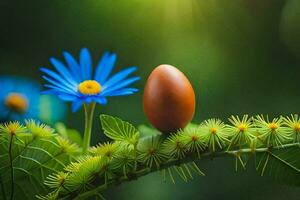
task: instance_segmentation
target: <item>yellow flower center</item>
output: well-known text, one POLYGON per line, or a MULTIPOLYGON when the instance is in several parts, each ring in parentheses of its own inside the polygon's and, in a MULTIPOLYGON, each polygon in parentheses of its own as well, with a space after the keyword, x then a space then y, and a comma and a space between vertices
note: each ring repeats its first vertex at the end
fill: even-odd
POLYGON ((58 176, 58 183, 61 185, 65 182, 66 176, 67 175, 61 174, 58 176))
POLYGON ((298 123, 294 125, 294 129, 296 132, 300 132, 300 122, 298 125, 298 123))
POLYGON ((6 97, 5 101, 5 105, 12 110, 16 112, 22 113, 26 111, 28 108, 28 102, 26 98, 22 95, 18 93, 11 93, 6 97))
POLYGON ((88 80, 81 82, 78 86, 78 88, 79 92, 85 95, 95 95, 100 93, 101 92, 101 88, 102 88, 100 84, 97 81, 93 80, 88 80))
POLYGON ((211 134, 216 134, 217 132, 217 128, 214 127, 210 129, 211 134))
POLYGON ((154 155, 156 151, 155 150, 152 146, 149 150, 149 154, 152 155, 154 155))
POLYGON ((245 132, 247 128, 248 127, 244 124, 240 124, 238 127, 239 131, 241 132, 245 132))
POLYGON ((192 141, 196 142, 194 141, 197 141, 199 139, 198 136, 194 135, 191 137, 192 141))
POLYGON ((22 129, 22 127, 19 122, 8 122, 10 123, 6 123, 5 126, 8 134, 12 135, 16 135, 16 133, 22 129))
POLYGON ((271 130, 274 131, 278 128, 278 125, 276 123, 272 122, 273 123, 269 123, 268 125, 271 130))

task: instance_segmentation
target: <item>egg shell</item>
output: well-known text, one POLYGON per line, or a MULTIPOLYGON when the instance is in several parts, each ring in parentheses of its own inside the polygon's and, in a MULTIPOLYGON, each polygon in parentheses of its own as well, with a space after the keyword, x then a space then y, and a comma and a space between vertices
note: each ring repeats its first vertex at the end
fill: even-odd
POLYGON ((165 133, 175 132, 177 130, 186 126, 192 119, 194 115, 195 107, 195 94, 192 86, 189 81, 183 73, 179 70, 173 66, 164 64, 165 65, 160 65, 153 70, 148 79, 145 86, 143 99, 143 103, 144 111, 149 120, 152 125, 162 132, 165 133))

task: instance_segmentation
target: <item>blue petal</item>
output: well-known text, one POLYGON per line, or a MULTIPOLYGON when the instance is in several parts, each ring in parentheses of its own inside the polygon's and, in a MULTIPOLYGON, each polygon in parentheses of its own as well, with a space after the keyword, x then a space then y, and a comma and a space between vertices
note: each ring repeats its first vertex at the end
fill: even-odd
POLYGON ((41 94, 46 95, 50 94, 53 95, 57 95, 61 93, 55 89, 47 89, 49 90, 45 90, 41 92, 41 94))
POLYGON ((83 100, 75 100, 72 104, 72 112, 76 112, 82 105, 83 104, 83 100))
POLYGON ((63 63, 58 60, 54 58, 50 58, 50 61, 55 68, 63 78, 71 84, 73 85, 77 85, 79 83, 75 81, 72 75, 71 75, 69 70, 65 67, 63 63))
POLYGON ((63 52, 64 57, 72 74, 74 78, 77 82, 82 82, 83 80, 81 76, 80 70, 80 66, 79 65, 72 55, 71 54, 67 52, 63 52))
POLYGON ((132 78, 126 79, 121 82, 118 84, 112 87, 108 88, 105 90, 102 91, 104 92, 100 93, 105 96, 107 93, 118 90, 129 85, 134 82, 140 79, 140 77, 134 77, 132 78))
POLYGON ((93 96, 86 96, 85 101, 85 102, 89 104, 90 103, 94 102, 94 100, 95 100, 93 96))
POLYGON ((129 95, 133 94, 139 90, 135 88, 125 88, 123 89, 122 89, 110 92, 105 95, 106 96, 112 96, 110 97, 114 96, 118 96, 129 95))
POLYGON ((77 97, 73 95, 65 94, 59 94, 58 97, 63 100, 66 101, 75 101, 73 100, 77 99, 77 97))
POLYGON ((83 48, 82 50, 81 48, 80 55, 80 63, 82 76, 83 80, 90 80, 92 77, 92 63, 91 56, 87 48, 83 48))
POLYGON ((110 74, 114 66, 115 62, 117 58, 116 54, 109 54, 109 52, 105 52, 102 58, 97 66, 94 78, 97 81, 101 84, 105 83, 105 82, 110 74))
MULTIPOLYGON (((54 86, 55 86, 64 90, 67 92, 74 93, 76 93, 76 90, 73 88, 68 87, 63 85, 60 85, 59 83, 52 79, 46 76, 42 76, 43 78, 54 86)), ((50 85, 47 85, 47 87, 50 87, 50 85)))
POLYGON ((102 105, 106 105, 107 103, 107 99, 104 97, 99 97, 101 98, 96 98, 95 101, 100 104, 102 105))
POLYGON ((69 98, 65 97, 68 96, 73 96, 74 98, 73 100, 79 97, 77 96, 65 93, 63 93, 59 91, 58 91, 55 89, 47 89, 49 90, 45 90, 41 92, 41 95, 53 95, 57 96, 61 99, 65 101, 70 101, 69 98))
POLYGON ((54 85, 48 84, 43 85, 48 88, 53 89, 60 93, 64 93, 68 94, 77 95, 77 93, 67 88, 63 87, 58 87, 54 85))
POLYGON ((131 67, 121 71, 113 76, 107 81, 105 83, 103 86, 103 89, 108 88, 112 86, 127 77, 128 75, 137 70, 137 68, 135 67, 131 67))
POLYGON ((68 83, 60 76, 54 72, 48 69, 44 68, 40 68, 40 70, 52 78, 55 79, 61 83, 57 86, 62 85, 63 85, 69 88, 74 90, 75 92, 75 88, 78 86, 75 84, 76 85, 68 83))

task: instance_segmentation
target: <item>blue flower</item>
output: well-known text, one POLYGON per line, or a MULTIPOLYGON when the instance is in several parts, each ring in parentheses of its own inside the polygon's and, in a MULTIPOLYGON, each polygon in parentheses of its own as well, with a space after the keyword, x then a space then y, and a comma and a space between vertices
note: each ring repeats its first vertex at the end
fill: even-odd
POLYGON ((27 118, 37 118, 39 114, 39 103, 40 89, 38 84, 29 80, 21 78, 13 77, 6 77, 1 76, 0 79, 0 84, 1 88, 0 93, 0 121, 9 121, 15 120, 23 122, 27 118))
POLYGON ((115 96, 128 95, 133 94, 139 90, 128 86, 141 78, 137 77, 127 77, 136 70, 136 67, 130 67, 117 73, 112 76, 110 76, 112 70, 113 70, 116 59, 116 54, 112 54, 108 52, 104 53, 103 57, 97 65, 96 69, 93 77, 92 61, 91 56, 87 48, 83 48, 80 52, 79 62, 77 62, 71 54, 67 52, 63 53, 67 66, 60 61, 52 57, 50 60, 57 72, 44 68, 40 70, 46 74, 42 77, 49 83, 44 85, 49 89, 43 93, 57 95, 60 99, 72 102, 72 111, 75 112, 81 107, 83 103, 90 103, 95 102, 101 104, 107 104, 107 97, 115 96))

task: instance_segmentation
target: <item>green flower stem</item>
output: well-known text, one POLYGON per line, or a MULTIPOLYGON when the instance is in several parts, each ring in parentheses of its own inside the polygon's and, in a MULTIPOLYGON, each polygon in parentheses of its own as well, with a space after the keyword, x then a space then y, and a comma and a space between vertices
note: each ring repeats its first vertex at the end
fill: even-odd
POLYGON ((82 152, 85 153, 87 152, 90 145, 91 135, 92 128, 93 122, 93 116, 95 108, 96 103, 95 102, 88 104, 84 104, 85 116, 85 125, 84 136, 83 141, 82 152))
MULTIPOLYGON (((235 150, 229 151, 209 152, 205 152, 201 154, 201 158, 199 158, 197 154, 193 154, 189 155, 183 159, 179 160, 171 160, 161 165, 160 169, 155 168, 149 169, 151 168, 144 168, 137 171, 127 177, 123 177, 119 178, 116 181, 115 179, 111 180, 107 183, 99 186, 95 188, 92 190, 79 194, 76 198, 73 199, 77 200, 84 199, 89 197, 94 196, 99 193, 114 185, 117 185, 123 182, 126 182, 138 179, 138 178, 149 174, 153 172, 159 171, 164 169, 168 169, 169 167, 176 166, 187 163, 199 160, 211 159, 219 157, 225 157, 235 155, 239 153, 240 154, 248 154, 261 153, 270 151, 270 149, 268 148, 258 148, 256 149, 246 148, 244 149, 235 150)), ((293 144, 288 144, 279 146, 277 147, 273 147, 273 149, 282 149, 295 146, 299 146, 299 143, 291 143, 293 144)))

